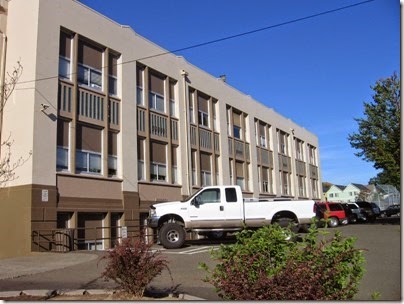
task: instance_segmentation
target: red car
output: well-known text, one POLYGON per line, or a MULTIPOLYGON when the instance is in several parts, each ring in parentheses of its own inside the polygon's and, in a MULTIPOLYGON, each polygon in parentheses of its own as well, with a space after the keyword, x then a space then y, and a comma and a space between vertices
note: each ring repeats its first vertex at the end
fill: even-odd
POLYGON ((314 212, 316 213, 316 217, 321 221, 321 219, 325 220, 329 227, 337 227, 339 224, 344 225, 348 224, 348 219, 345 211, 343 207, 340 203, 332 202, 316 202, 314 206, 314 212))

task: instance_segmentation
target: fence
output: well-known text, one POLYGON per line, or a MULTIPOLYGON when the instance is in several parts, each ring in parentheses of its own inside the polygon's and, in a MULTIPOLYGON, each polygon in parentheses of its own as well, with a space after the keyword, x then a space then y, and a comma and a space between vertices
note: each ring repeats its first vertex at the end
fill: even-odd
POLYGON ((120 242, 123 238, 136 238, 143 237, 146 243, 153 243, 157 239, 152 229, 144 225, 139 226, 112 226, 84 228, 70 228, 66 229, 38 230, 32 231, 32 251, 44 251, 65 252, 79 250, 101 250, 113 248, 116 242, 120 242))

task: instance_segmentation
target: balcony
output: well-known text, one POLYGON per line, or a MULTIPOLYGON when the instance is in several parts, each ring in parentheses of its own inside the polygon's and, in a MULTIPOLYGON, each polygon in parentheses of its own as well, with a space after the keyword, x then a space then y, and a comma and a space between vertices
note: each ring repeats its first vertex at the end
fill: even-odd
POLYGON ((204 129, 199 129, 199 140, 200 148, 205 149, 211 150, 212 148, 212 132, 204 129))
POLYGON ((309 166, 310 178, 314 179, 318 179, 318 167, 314 165, 310 164, 309 166))
POLYGON ((73 85, 69 83, 67 83, 63 81, 59 81, 58 101, 58 105, 59 115, 61 115, 70 118, 72 117, 72 95, 73 85))
POLYGON ((150 112, 150 134, 153 136, 161 137, 163 138, 167 138, 167 117, 156 113, 150 112))
MULTIPOLYGON (((137 111, 137 130, 139 133, 145 133, 146 131, 146 110, 142 109, 143 108, 138 108, 137 111)), ((142 134, 144 135, 146 134, 142 134)))
POLYGON ((302 176, 306 176, 306 166, 305 162, 298 160, 295 161, 296 167, 296 174, 302 176))
POLYGON ((279 165, 279 170, 282 171, 287 172, 291 172, 291 158, 287 156, 283 155, 278 155, 279 165))
POLYGON ((109 123, 111 128, 119 130, 119 122, 120 104, 119 100, 114 99, 110 98, 109 101, 109 123))
POLYGON ((104 95, 96 93, 92 91, 79 87, 78 102, 78 116, 79 120, 80 120, 95 124, 100 124, 104 119, 104 99, 105 99, 104 95))

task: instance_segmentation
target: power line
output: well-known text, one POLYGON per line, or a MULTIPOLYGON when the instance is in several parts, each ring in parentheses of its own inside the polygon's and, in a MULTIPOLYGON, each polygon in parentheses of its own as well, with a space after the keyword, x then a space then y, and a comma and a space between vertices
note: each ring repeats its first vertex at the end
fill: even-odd
MULTIPOLYGON (((241 33, 201 43, 169 51, 167 51, 157 54, 135 59, 122 62, 115 65, 121 65, 131 63, 138 61, 149 59, 165 55, 183 51, 204 46, 228 40, 244 36, 271 29, 299 22, 310 19, 329 14, 348 9, 375 1, 376 0, 368 0, 364 1, 322 12, 291 20, 280 23, 241 33)), ((19 84, 42 81, 57 78, 60 76, 48 76, 50 77, 38 78, 38 79, 19 82, 19 84)), ((69 74, 73 76, 73 73, 69 74)))

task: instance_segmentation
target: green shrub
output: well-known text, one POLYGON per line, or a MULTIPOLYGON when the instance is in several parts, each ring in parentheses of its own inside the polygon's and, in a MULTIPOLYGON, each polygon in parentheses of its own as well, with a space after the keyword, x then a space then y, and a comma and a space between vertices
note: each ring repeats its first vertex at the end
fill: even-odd
POLYGON ((364 273, 364 258, 362 250, 354 248, 355 238, 343 238, 338 231, 327 239, 313 224, 309 230, 308 234, 299 242, 290 241, 286 236, 293 235, 292 231, 286 231, 277 225, 270 225, 254 231, 245 230, 237 234, 237 243, 229 245, 222 245, 219 250, 212 252, 212 257, 218 262, 214 269, 210 270, 206 264, 199 265, 209 273, 205 280, 215 286, 220 296, 227 300, 343 300, 352 299, 358 290, 358 285, 364 273))
POLYGON ((111 280, 115 281, 120 289, 132 295, 136 298, 142 297, 148 284, 165 269, 169 270, 167 260, 161 257, 159 252, 150 250, 152 245, 149 245, 144 242, 142 237, 132 242, 130 239, 123 239, 122 243, 117 245, 105 255, 100 260, 107 259, 107 265, 101 276, 106 280, 111 280))

